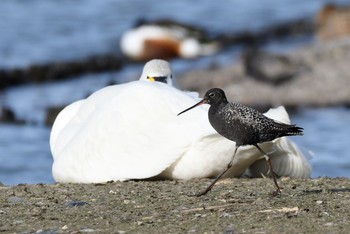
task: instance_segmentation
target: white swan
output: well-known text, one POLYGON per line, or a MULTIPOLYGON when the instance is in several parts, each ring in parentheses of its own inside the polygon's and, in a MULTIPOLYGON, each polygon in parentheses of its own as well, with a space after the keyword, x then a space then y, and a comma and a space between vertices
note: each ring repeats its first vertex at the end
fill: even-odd
MULTIPOLYGON (((172 87, 173 79, 169 63, 162 60, 152 60, 145 65, 140 81, 136 81, 120 85, 109 86, 94 93, 86 99, 78 101, 66 107, 58 116, 53 126, 50 138, 50 145, 54 160, 52 171, 54 179, 58 182, 87 183, 95 183, 113 180, 141 179, 153 177, 172 179, 185 179, 213 177, 220 173, 230 160, 235 147, 234 143, 220 136, 211 126, 207 118, 208 107, 204 106, 195 110, 189 115, 176 116, 180 111, 198 101, 189 94, 172 87), (165 82, 148 82, 158 80, 165 82)), ((261 158, 261 154, 253 147, 243 147, 238 152, 233 166, 226 176, 240 176, 252 165, 261 158)), ((279 144, 278 140, 260 145, 267 153, 279 155, 277 159, 291 156, 291 161, 295 161, 304 155, 294 152, 299 152, 296 146, 288 139, 281 138, 285 144, 279 144)), ((311 171, 308 165, 299 163, 289 170, 296 171, 302 171, 303 173, 292 173, 308 177, 311 171)), ((277 120, 281 121, 289 119, 283 107, 275 110, 277 120)), ((260 174, 258 169, 250 167, 252 173, 260 174)), ((274 164, 274 170, 281 176, 280 171, 274 164)), ((282 162, 281 168, 287 168, 282 162)))

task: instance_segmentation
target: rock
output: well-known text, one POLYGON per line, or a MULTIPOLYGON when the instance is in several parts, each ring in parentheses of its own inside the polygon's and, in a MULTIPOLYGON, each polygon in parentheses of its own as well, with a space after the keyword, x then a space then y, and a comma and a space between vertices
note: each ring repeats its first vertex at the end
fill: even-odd
POLYGON ((284 55, 276 54, 254 48, 247 48, 242 54, 242 61, 246 75, 255 79, 259 81, 266 82, 276 85, 279 85, 289 81, 306 68, 301 64, 295 61, 284 55))
POLYGON ((76 207, 83 206, 88 204, 87 202, 79 201, 69 201, 71 202, 66 202, 65 205, 67 207, 76 207))
POLYGON ((69 61, 53 62, 45 64, 39 64, 31 65, 27 67, 23 68, 5 69, 0 69, 0 90, 7 87, 22 84, 34 83, 38 83, 50 81, 61 80, 67 79, 71 77, 89 73, 96 73, 104 71, 114 71, 118 70, 122 67, 123 63, 122 58, 113 54, 103 54, 105 55, 92 56, 84 59, 80 59, 69 61))
POLYGON ((19 124, 24 124, 24 121, 17 119, 14 113, 10 108, 6 107, 1 107, 0 105, 0 123, 4 123, 19 124))
POLYGON ((15 116, 13 111, 5 107, 4 107, 0 109, 0 122, 15 122, 15 116))
POLYGON ((197 71, 191 71, 178 77, 178 83, 181 88, 185 90, 198 91, 202 97, 208 89, 215 87, 223 88, 229 99, 251 106, 274 106, 283 105, 289 107, 306 106, 313 107, 343 105, 350 105, 350 74, 348 70, 350 58, 350 38, 345 38, 325 43, 319 42, 312 45, 308 45, 289 53, 285 54, 286 58, 296 61, 309 69, 303 69, 298 73, 289 82, 283 83, 277 86, 249 78, 246 74, 242 60, 239 60, 235 63, 226 67, 197 71))
POLYGON ((56 106, 54 107, 49 107, 46 111, 45 124, 46 126, 50 126, 50 128, 53 124, 57 116, 60 112, 65 106, 60 106, 56 107, 56 106))
POLYGON ((221 45, 227 46, 238 45, 260 45, 267 42, 279 39, 288 38, 295 36, 312 34, 315 29, 314 23, 309 20, 302 19, 300 20, 291 21, 287 22, 277 23, 268 27, 266 27, 258 31, 250 31, 244 30, 243 32, 231 33, 224 33, 217 36, 216 37, 217 40, 220 41, 221 45))
POLYGON ((22 197, 12 196, 8 198, 7 201, 7 202, 12 203, 24 203, 25 201, 22 197))

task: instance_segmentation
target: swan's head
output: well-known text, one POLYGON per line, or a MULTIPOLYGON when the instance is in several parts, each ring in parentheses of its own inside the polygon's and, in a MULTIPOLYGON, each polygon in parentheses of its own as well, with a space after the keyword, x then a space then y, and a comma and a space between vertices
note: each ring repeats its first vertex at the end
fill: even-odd
POLYGON ((158 59, 153 59, 145 64, 140 80, 146 80, 152 82, 162 82, 167 84, 171 86, 175 86, 175 78, 173 74, 172 75, 172 70, 170 65, 167 61, 158 59))

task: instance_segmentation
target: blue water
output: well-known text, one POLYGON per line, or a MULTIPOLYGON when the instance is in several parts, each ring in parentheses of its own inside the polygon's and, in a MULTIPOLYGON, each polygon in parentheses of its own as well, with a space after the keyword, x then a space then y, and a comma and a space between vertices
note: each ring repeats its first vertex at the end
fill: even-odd
POLYGON ((312 151, 313 156, 311 159, 313 170, 312 176, 315 177, 321 176, 338 177, 350 177, 350 154, 347 149, 350 142, 350 108, 322 108, 320 109, 314 109, 304 110, 292 117, 292 121, 304 127, 305 135, 302 137, 293 137, 293 139, 304 150, 308 150, 312 151))
MULTIPOLYGON (((5 68, 25 66, 31 64, 85 57, 89 55, 113 51, 118 52, 118 39, 121 33, 141 17, 152 19, 163 17, 179 20, 204 27, 213 33, 235 32, 247 29, 258 30, 273 23, 302 18, 310 18, 327 0, 304 1, 300 0, 266 0, 263 5, 261 0, 239 1, 226 1, 220 4, 216 1, 204 0, 199 5, 190 0, 170 1, 153 1, 131 0, 127 1, 111 0, 96 1, 92 0, 77 1, 64 0, 58 1, 50 0, 42 1, 2 0, 0 4, 0 67, 5 68)), ((63 105, 84 97, 112 81, 123 82, 138 78, 142 65, 131 65, 116 73, 106 73, 77 77, 69 81, 36 85, 28 85, 7 89, 0 93, 0 105, 10 106, 15 110, 16 116, 31 123, 26 125, 14 125, 0 124, 0 181, 6 184, 53 182, 51 175, 52 160, 48 143, 50 129, 44 126, 45 108, 55 105, 63 105)), ((350 157, 345 147, 350 141, 350 110, 338 108, 304 110, 292 116, 293 122, 305 127, 305 136, 292 138, 307 151, 312 151, 313 177, 322 176, 341 176, 350 177, 350 157)), ((229 63, 234 59, 236 51, 226 51, 215 56, 191 61, 173 60, 173 68, 178 73, 195 68, 204 67, 214 62, 222 64, 229 63)), ((294 43, 269 45, 280 50, 289 48, 294 43)), ((332 1, 345 4, 350 1, 332 1)))

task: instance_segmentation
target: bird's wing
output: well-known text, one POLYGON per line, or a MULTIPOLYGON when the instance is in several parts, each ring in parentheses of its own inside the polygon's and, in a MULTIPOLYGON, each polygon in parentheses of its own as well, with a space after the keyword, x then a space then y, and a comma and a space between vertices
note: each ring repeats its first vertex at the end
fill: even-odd
MULTIPOLYGON (((53 169, 53 174, 56 181, 65 182, 101 182, 111 180, 118 180, 148 178, 159 174, 169 166, 187 150, 193 140, 213 129, 203 129, 203 123, 207 123, 206 109, 198 108, 185 115, 177 116, 179 112, 195 103, 195 99, 176 89, 163 84, 136 81, 120 86, 110 87, 106 90, 102 90, 87 99, 77 114, 81 121, 80 126, 73 126, 78 130, 64 148, 54 162, 53 169), (112 95, 115 87, 115 96, 112 95)), ((59 136, 64 138, 64 133, 59 136)), ((69 129, 70 125, 65 127, 69 129)))
MULTIPOLYGON (((61 132, 77 113, 84 100, 79 100, 65 107, 57 116, 52 127, 50 135, 50 146, 53 157, 55 158, 58 153, 59 150, 64 147, 65 143, 63 142, 58 143, 57 140, 58 137, 61 132)), ((66 138, 68 142, 70 140, 66 138)))
MULTIPOLYGON (((286 176, 296 178, 309 178, 311 173, 311 165, 308 159, 304 155, 298 147, 290 138, 286 137, 281 137, 283 138, 278 138, 272 141, 273 144, 269 151, 265 151, 270 157, 273 164, 273 168, 276 174, 280 176, 286 176)), ((275 120, 279 122, 290 124, 289 116, 287 112, 283 106, 271 109, 267 112, 264 115, 275 120)), ((261 158, 254 163, 250 167, 250 172, 253 177, 259 177, 263 174, 266 174, 268 170, 268 166, 265 159, 261 158)), ((270 144, 270 142, 267 142, 260 145, 265 146, 266 144, 270 144)))
POLYGON ((99 103, 102 103, 114 96, 115 97, 119 94, 118 90, 122 90, 123 85, 117 86, 109 86, 92 94, 89 98, 85 99, 78 100, 67 106, 59 113, 55 120, 51 130, 50 137, 50 145, 51 153, 55 159, 59 153, 77 132, 79 131, 80 127, 84 126, 82 123, 88 118, 89 118, 91 114, 95 112, 99 105, 99 103))

